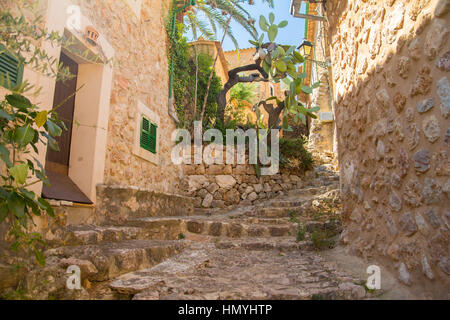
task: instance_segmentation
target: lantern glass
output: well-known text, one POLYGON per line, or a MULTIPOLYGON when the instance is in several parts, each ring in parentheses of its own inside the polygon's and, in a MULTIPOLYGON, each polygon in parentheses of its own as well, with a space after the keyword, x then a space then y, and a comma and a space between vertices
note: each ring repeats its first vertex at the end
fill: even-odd
POLYGON ((311 54, 313 48, 313 44, 311 42, 304 40, 302 44, 301 44, 299 48, 300 52, 304 57, 305 59, 309 57, 311 54))

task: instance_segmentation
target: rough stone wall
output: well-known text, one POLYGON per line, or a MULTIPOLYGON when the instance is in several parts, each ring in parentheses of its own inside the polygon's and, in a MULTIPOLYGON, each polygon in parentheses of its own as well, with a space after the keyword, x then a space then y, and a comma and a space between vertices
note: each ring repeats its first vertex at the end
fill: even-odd
POLYGON ((188 197, 178 196, 171 194, 158 193, 151 190, 145 190, 134 188, 116 188, 112 187, 98 186, 97 190, 98 196, 97 214, 101 220, 96 222, 104 223, 121 223, 129 217, 156 217, 179 216, 188 216, 193 214, 193 199, 188 197))
MULTIPOLYGON (((280 170, 278 174, 270 176, 261 176, 259 179, 256 174, 254 165, 246 164, 214 164, 210 165, 204 164, 197 165, 193 164, 191 165, 184 165, 184 171, 185 177, 182 185, 182 189, 186 195, 194 198, 194 207, 199 208, 223 208, 234 205, 251 205, 256 203, 262 199, 269 199, 284 195, 287 191, 304 187, 307 180, 312 176, 312 172, 306 172, 305 176, 294 175, 280 170)), ((248 164, 248 157, 246 161, 248 164)))
POLYGON ((344 233, 342 240, 350 245, 353 251, 387 268, 395 269, 401 282, 417 290, 426 297, 431 296, 448 297, 450 266, 449 251, 450 195, 450 148, 450 126, 449 117, 450 107, 449 42, 450 0, 384 1, 366 0, 336 1, 327 1, 327 12, 330 25, 329 34, 333 66, 342 192, 344 207, 344 233))
POLYGON ((83 13, 107 39, 115 50, 113 88, 112 86, 105 173, 105 185, 132 186, 161 192, 178 193, 177 187, 182 175, 182 169, 172 164, 170 154, 173 144, 170 140, 171 133, 176 128, 173 120, 168 115, 168 90, 169 82, 167 52, 167 38, 164 22, 169 10, 169 0, 160 1, 146 0, 142 2, 142 8, 140 20, 124 1, 112 1, 96 0, 94 1, 77 1, 81 8, 83 13), (159 140, 159 158, 160 162, 158 166, 134 155, 133 150, 135 135, 135 119, 139 100, 160 116, 161 122, 158 130, 159 140))

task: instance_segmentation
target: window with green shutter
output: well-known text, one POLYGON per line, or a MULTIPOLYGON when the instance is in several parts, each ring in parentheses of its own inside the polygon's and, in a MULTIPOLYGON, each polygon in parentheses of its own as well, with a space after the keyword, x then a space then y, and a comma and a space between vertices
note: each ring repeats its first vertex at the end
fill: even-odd
POLYGON ((23 66, 19 64, 19 61, 13 56, 7 52, 3 52, 5 48, 0 44, 0 82, 4 87, 8 88, 8 84, 7 79, 9 77, 11 88, 22 82, 23 70, 23 66))
POLYGON ((157 126, 153 123, 147 118, 146 117, 142 117, 141 124, 140 145, 142 148, 156 154, 157 130, 157 126))

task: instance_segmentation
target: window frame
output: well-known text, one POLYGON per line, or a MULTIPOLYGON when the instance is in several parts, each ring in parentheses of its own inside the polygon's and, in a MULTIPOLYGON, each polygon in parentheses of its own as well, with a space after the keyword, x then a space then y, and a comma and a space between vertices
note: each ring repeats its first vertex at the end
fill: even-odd
POLYGON ((2 78, 3 82, 2 86, 7 89, 11 89, 16 86, 22 83, 24 70, 24 66, 20 61, 5 50, 6 49, 1 43, 0 45, 0 51, 6 51, 1 53, 0 54, 0 59, 2 59, 2 56, 5 56, 12 60, 17 61, 16 69, 16 73, 15 77, 16 79, 13 83, 11 80, 11 87, 8 87, 6 74, 10 75, 10 80, 12 75, 8 72, 4 73, 0 71, 0 78, 2 78))
POLYGON ((141 118, 140 137, 140 147, 154 154, 157 154, 157 137, 158 125, 153 122, 146 116, 142 114, 141 118), (148 144, 143 143, 143 137, 144 133, 148 135, 148 144), (144 123, 145 119, 148 123, 148 130, 144 130, 144 123), (152 129, 154 128, 155 133, 153 135, 152 133, 152 129), (151 144, 151 139, 153 139, 153 147, 151 144))

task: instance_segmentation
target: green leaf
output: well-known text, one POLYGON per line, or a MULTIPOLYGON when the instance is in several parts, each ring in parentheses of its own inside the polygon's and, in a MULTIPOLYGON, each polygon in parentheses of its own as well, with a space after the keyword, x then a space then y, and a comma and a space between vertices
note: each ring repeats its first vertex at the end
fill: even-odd
POLYGON ((266 19, 262 14, 260 17, 259 24, 261 29, 265 31, 268 31, 268 26, 269 26, 266 19))
POLYGON ((5 220, 8 215, 9 212, 8 207, 6 203, 4 203, 0 205, 0 223, 1 223, 5 220))
POLYGON ((34 201, 35 199, 35 193, 33 191, 27 190, 23 188, 19 188, 19 189, 25 197, 29 199, 30 200, 34 201))
POLYGON ((18 184, 25 184, 28 174, 28 172, 29 168, 27 164, 23 163, 18 165, 17 165, 9 169, 9 172, 14 179, 18 184))
POLYGON ((286 52, 286 55, 290 55, 295 51, 296 47, 295 46, 291 46, 286 52))
POLYGON ((298 51, 294 51, 293 53, 295 58, 298 63, 302 63, 304 62, 304 58, 298 51))
POLYGON ((255 46, 258 46, 260 44, 258 42, 251 40, 249 40, 249 43, 255 46))
POLYGON ((259 164, 257 163, 258 164, 254 164, 255 170, 256 175, 258 179, 261 177, 261 169, 259 164))
POLYGON ((0 118, 3 118, 9 121, 10 121, 14 120, 14 116, 10 114, 4 110, 2 109, 0 109, 0 118))
POLYGON ((320 111, 320 107, 317 106, 309 109, 307 110, 310 112, 316 112, 320 111))
POLYGON ((39 112, 36 117, 35 120, 36 125, 40 128, 41 127, 47 122, 48 111, 46 110, 42 110, 44 111, 39 112))
POLYGON ((317 119, 317 116, 315 114, 308 112, 307 115, 314 119, 317 119))
POLYGON ((285 50, 282 46, 278 46, 276 50, 278 54, 278 56, 284 56, 286 55, 286 51, 285 50))
POLYGON ((292 81, 290 84, 290 92, 295 94, 296 92, 296 87, 295 82, 292 81))
POLYGON ((262 64, 262 66, 265 72, 268 74, 270 73, 270 67, 268 63, 264 60, 262 64))
POLYGON ((305 72, 303 72, 299 74, 298 78, 301 79, 306 79, 307 77, 307 73, 305 72))
POLYGON ((42 198, 38 198, 38 201, 42 208, 46 211, 49 216, 54 217, 54 211, 49 202, 42 198))
POLYGON ((295 71, 288 68, 287 74, 288 73, 292 78, 296 78, 298 77, 298 73, 295 71))
POLYGON ((304 114, 300 113, 298 114, 303 124, 306 124, 306 116, 304 114))
POLYGON ((280 28, 283 28, 287 26, 288 25, 288 21, 286 20, 284 20, 278 24, 279 29, 280 28))
POLYGON ((274 42, 278 34, 278 27, 276 25, 272 25, 269 27, 268 34, 270 42, 274 42))
POLYGON ((286 72, 287 71, 287 67, 286 63, 283 60, 279 60, 275 62, 275 65, 278 70, 282 73, 286 72))
POLYGON ((0 144, 0 157, 2 160, 7 166, 7 167, 11 167, 13 165, 10 159, 10 153, 9 151, 4 145, 0 144))
POLYGON ((320 81, 319 81, 315 83, 310 87, 313 89, 315 89, 319 87, 321 83, 320 81))
POLYGON ((42 267, 45 267, 45 259, 44 255, 40 250, 36 249, 34 249, 34 253, 36 258, 37 263, 42 267))
POLYGON ((50 135, 54 137, 58 137, 61 136, 62 132, 62 129, 51 120, 49 118, 46 123, 47 128, 50 135))
POLYGON ((259 42, 259 46, 261 46, 263 44, 264 38, 264 33, 262 33, 258 41, 259 42))
POLYGON ((312 92, 312 89, 308 86, 302 86, 301 89, 304 93, 309 94, 313 93, 312 92))
POLYGON ((29 108, 34 108, 34 105, 25 97, 21 95, 17 94, 12 94, 14 95, 9 95, 5 97, 9 104, 12 106, 22 110, 25 110, 29 108))
POLYGON ((8 209, 18 218, 24 218, 25 216, 25 204, 23 199, 15 193, 13 193, 11 197, 8 200, 8 209))
POLYGON ((275 15, 272 11, 269 15, 269 18, 270 24, 273 24, 275 19, 275 15))
POLYGON ((23 147, 27 145, 34 140, 36 132, 35 131, 30 125, 25 125, 27 126, 20 127, 16 130, 14 136, 14 140, 19 146, 23 147))

